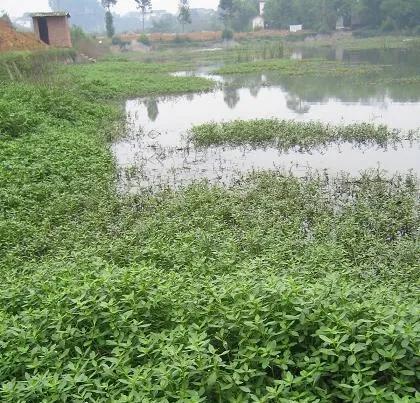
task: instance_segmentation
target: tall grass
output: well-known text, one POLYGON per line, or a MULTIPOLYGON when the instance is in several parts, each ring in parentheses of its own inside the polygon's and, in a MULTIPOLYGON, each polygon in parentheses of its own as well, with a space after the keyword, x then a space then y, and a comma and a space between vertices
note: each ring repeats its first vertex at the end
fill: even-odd
POLYGON ((0 53, 0 81, 17 81, 27 79, 36 79, 42 76, 53 74, 57 64, 65 62, 73 62, 76 58, 76 52, 72 49, 48 49, 50 50, 32 51, 25 51, 0 53))

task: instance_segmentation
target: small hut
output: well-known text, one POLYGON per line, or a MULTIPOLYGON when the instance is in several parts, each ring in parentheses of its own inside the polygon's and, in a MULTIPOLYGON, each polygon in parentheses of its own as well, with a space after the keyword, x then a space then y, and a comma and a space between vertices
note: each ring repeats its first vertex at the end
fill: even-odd
POLYGON ((37 38, 46 44, 55 47, 60 47, 67 48, 72 47, 69 22, 70 14, 66 12, 47 12, 43 13, 35 13, 31 14, 33 21, 34 30, 37 38))

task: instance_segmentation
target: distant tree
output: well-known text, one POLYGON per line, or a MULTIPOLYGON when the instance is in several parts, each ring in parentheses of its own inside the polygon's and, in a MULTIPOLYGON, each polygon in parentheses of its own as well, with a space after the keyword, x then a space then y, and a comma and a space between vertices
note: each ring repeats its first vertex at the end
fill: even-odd
POLYGON ((54 11, 62 11, 64 10, 69 12, 71 16, 72 25, 77 25, 87 32, 97 32, 95 33, 103 32, 104 26, 104 19, 105 13, 103 8, 98 0, 49 0, 50 8, 54 11))
POLYGON ((115 5, 117 2, 117 0, 101 0, 101 3, 103 7, 107 10, 105 14, 105 24, 107 35, 110 39, 114 36, 115 32, 112 13, 111 12, 111 7, 115 5))
POLYGON ((178 16, 178 20, 182 26, 182 32, 184 32, 185 26, 187 24, 191 24, 192 21, 191 16, 190 8, 189 4, 189 0, 180 0, 179 7, 178 16))
MULTIPOLYGON (((397 29, 413 29, 420 23, 420 0, 267 0, 265 8, 265 18, 270 27, 277 28, 287 28, 288 25, 301 23, 305 28, 310 29, 331 31, 335 28, 338 17, 343 17, 346 26, 351 26, 353 17, 357 20, 357 25, 362 28, 375 29, 381 28, 386 30, 397 29)), ((234 3, 240 0, 233 0, 234 3)))
POLYGON ((142 30, 144 33, 145 23, 145 16, 146 12, 152 8, 152 4, 151 0, 135 0, 135 1, 137 4, 137 8, 141 10, 142 16, 142 30))
POLYGON ((113 22, 113 17, 111 12, 110 11, 106 11, 105 16, 105 25, 107 36, 107 37, 111 38, 114 36, 115 32, 115 30, 113 22))
POLYGON ((230 27, 234 11, 233 0, 220 0, 218 8, 220 17, 222 20, 226 29, 230 27))
POLYGON ((161 18, 153 19, 152 21, 151 32, 168 33, 177 31, 179 27, 178 21, 176 17, 172 14, 168 13, 161 16, 159 17, 161 18))
POLYGON ((7 24, 12 25, 12 22, 9 16, 4 10, 0 10, 0 19, 6 22, 7 24))
POLYGON ((250 24, 253 17, 257 16, 259 13, 258 0, 233 0, 232 21, 232 26, 235 31, 246 31, 250 28, 250 24))

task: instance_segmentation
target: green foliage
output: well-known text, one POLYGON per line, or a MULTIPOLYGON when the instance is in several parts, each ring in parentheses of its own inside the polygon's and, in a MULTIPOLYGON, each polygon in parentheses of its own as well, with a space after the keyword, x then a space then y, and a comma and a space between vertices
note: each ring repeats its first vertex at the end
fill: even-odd
POLYGON ((255 72, 272 71, 278 71, 285 75, 304 75, 337 76, 348 75, 353 76, 369 74, 378 74, 383 68, 379 66, 363 64, 353 65, 349 65, 336 61, 329 61, 321 59, 307 59, 301 60, 279 59, 273 59, 271 60, 262 60, 247 62, 232 64, 228 64, 215 71, 215 74, 242 74, 255 72))
POLYGON ((145 15, 148 10, 151 10, 152 6, 152 1, 150 0, 133 0, 136 2, 137 6, 137 8, 141 10, 142 16, 142 29, 144 33, 145 27, 145 15))
MULTIPOLYGON (((419 198, 418 179, 410 175, 387 178, 376 172, 365 173, 355 180, 344 175, 334 178, 315 174, 301 179, 276 173, 256 173, 227 188, 198 183, 178 191, 166 190, 155 194, 117 195, 115 164, 107 140, 124 129, 116 126, 122 111, 104 101, 108 99, 211 88, 211 81, 167 75, 180 65, 130 62, 123 59, 62 68, 63 76, 53 84, 15 83, 1 85, 0 123, 0 400, 7 402, 173 402, 177 401, 240 402, 339 402, 389 402, 418 400, 419 344, 418 258, 419 198)), ((343 139, 388 138, 388 130, 367 125, 339 129, 343 139)), ((325 137, 324 128, 314 125, 299 133, 311 141, 309 129, 325 137)))
POLYGON ((420 42, 419 38, 406 36, 388 35, 378 35, 378 30, 358 30, 353 32, 353 36, 333 39, 329 38, 312 41, 303 42, 299 44, 299 46, 310 47, 327 47, 325 46, 339 47, 345 50, 356 50, 379 49, 408 49, 413 48, 415 49, 420 47, 420 42))
MULTIPOLYGON (((166 192, 155 196, 139 195, 121 206, 105 192, 98 194, 97 185, 107 166, 97 164, 104 155, 96 142, 81 143, 85 134, 55 171, 71 172, 72 204, 89 192, 91 203, 75 207, 74 223, 65 222, 72 206, 64 208, 53 193, 56 208, 50 212, 50 201, 40 215, 54 213, 53 220, 32 235, 34 245, 22 241, 22 249, 12 251, 23 255, 25 270, 20 267, 3 272, 0 288, 2 358, 0 368, 3 400, 61 401, 72 399, 100 401, 160 401, 192 398, 207 401, 251 401, 251 394, 261 401, 284 399, 295 401, 334 400, 367 401, 373 397, 382 402, 415 396, 417 360, 419 305, 411 286, 416 278, 417 255, 416 230, 418 223, 415 178, 393 178, 390 182, 376 174, 368 174, 354 182, 345 177, 330 181, 317 176, 304 180, 273 174, 261 174, 248 178, 229 190, 198 184, 180 192, 166 192), (95 168, 76 169, 81 153, 95 168), (70 239, 53 237, 57 231, 69 232, 70 239)), ((20 215, 27 206, 16 204, 17 188, 8 197, 6 206, 20 215)), ((40 165, 56 163, 61 144, 40 165)), ((55 178, 47 175, 40 180, 46 185, 55 178)), ((17 164, 22 173, 30 168, 17 164)), ((35 173, 26 180, 30 187, 34 177, 35 173)), ((31 154, 41 146, 33 143, 31 154)), ((39 202, 39 191, 32 208, 39 202)), ((11 177, 7 189, 15 183, 11 177)), ((29 193, 26 202, 36 195, 29 193)))
POLYGON ((251 24, 252 18, 258 15, 259 11, 258 2, 254 0, 234 0, 233 5, 232 28, 236 31, 247 31, 251 28, 251 24))
POLYGON ((69 67, 66 71, 69 81, 76 85, 78 90, 87 97, 99 98, 103 99, 120 98, 123 96, 137 96, 153 94, 157 94, 204 91, 213 88, 214 84, 211 80, 199 77, 175 77, 165 73, 176 69, 176 65, 166 64, 168 65, 150 63, 148 64, 142 64, 137 62, 115 61, 108 61, 95 64, 78 65, 69 67))
POLYGON ((109 11, 108 10, 105 14, 105 24, 107 36, 108 38, 112 38, 114 36, 115 32, 112 13, 109 11))
POLYGON ((187 36, 183 35, 176 34, 172 42, 177 45, 180 45, 190 43, 191 41, 187 36))
POLYGON ((231 24, 231 20, 233 15, 234 10, 233 5, 233 0, 220 0, 219 2, 218 9, 219 15, 221 19, 223 22, 225 29, 228 29, 231 24))
POLYGON ((342 126, 327 125, 319 122, 302 122, 273 119, 258 119, 249 121, 239 120, 221 123, 208 123, 196 126, 191 129, 191 137, 196 145, 203 146, 226 144, 236 145, 243 144, 270 144, 285 151, 296 147, 307 150, 334 142, 353 142, 359 144, 368 143, 383 144, 403 139, 398 130, 389 129, 385 126, 379 126, 365 123, 342 126))
POLYGON ((388 17, 387 19, 382 22, 381 26, 381 30, 384 32, 389 32, 394 31, 398 28, 392 18, 388 17))
POLYGON ((300 23, 307 29, 321 30, 328 32, 335 29, 336 24, 338 17, 343 17, 345 25, 349 27, 354 23, 365 28, 372 28, 379 29, 381 26, 390 27, 389 22, 391 18, 396 29, 411 28, 417 25, 420 18, 420 3, 416 0, 267 0, 265 10, 265 16, 268 23, 271 27, 287 29, 289 25, 300 23))
POLYGON ((145 44, 143 45, 150 46, 151 44, 151 42, 148 36, 144 34, 141 34, 138 39, 137 41, 140 43, 145 44))
POLYGON ((228 41, 233 39, 234 35, 233 31, 230 29, 224 29, 222 32, 222 40, 228 41))
POLYGON ((76 57, 76 52, 72 49, 47 49, 49 50, 35 51, 24 51, 0 53, 0 82, 12 80, 13 81, 17 81, 30 78, 31 79, 37 79, 41 76, 51 74, 56 70, 59 63, 65 61, 74 61, 76 57))
POLYGON ((62 88, 56 88, 40 84, 35 87, 25 84, 16 84, 12 86, 8 85, 1 85, 2 97, 0 101, 0 138, 17 137, 37 133, 40 126, 44 129, 46 125, 62 127, 69 125, 73 126, 78 125, 79 120, 86 120, 89 118, 97 118, 102 115, 104 108, 100 105, 95 104, 79 98, 74 94, 77 92, 70 88, 63 92, 62 88))
POLYGON ((184 33, 184 28, 186 24, 191 24, 192 20, 191 19, 191 13, 189 4, 189 0, 180 0, 178 13, 178 17, 177 17, 179 22, 182 26, 182 30, 184 33))
POLYGON ((89 37, 84 31, 81 27, 75 26, 73 25, 71 28, 71 38, 73 45, 74 45, 82 41, 88 40, 90 38, 89 37))

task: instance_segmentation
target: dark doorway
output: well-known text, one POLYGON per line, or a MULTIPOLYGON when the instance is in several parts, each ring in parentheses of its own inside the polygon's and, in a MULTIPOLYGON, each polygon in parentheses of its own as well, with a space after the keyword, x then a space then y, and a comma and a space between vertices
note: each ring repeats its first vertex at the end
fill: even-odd
POLYGON ((47 18, 43 17, 40 17, 38 20, 39 33, 41 41, 47 44, 49 44, 49 34, 48 29, 47 18))

